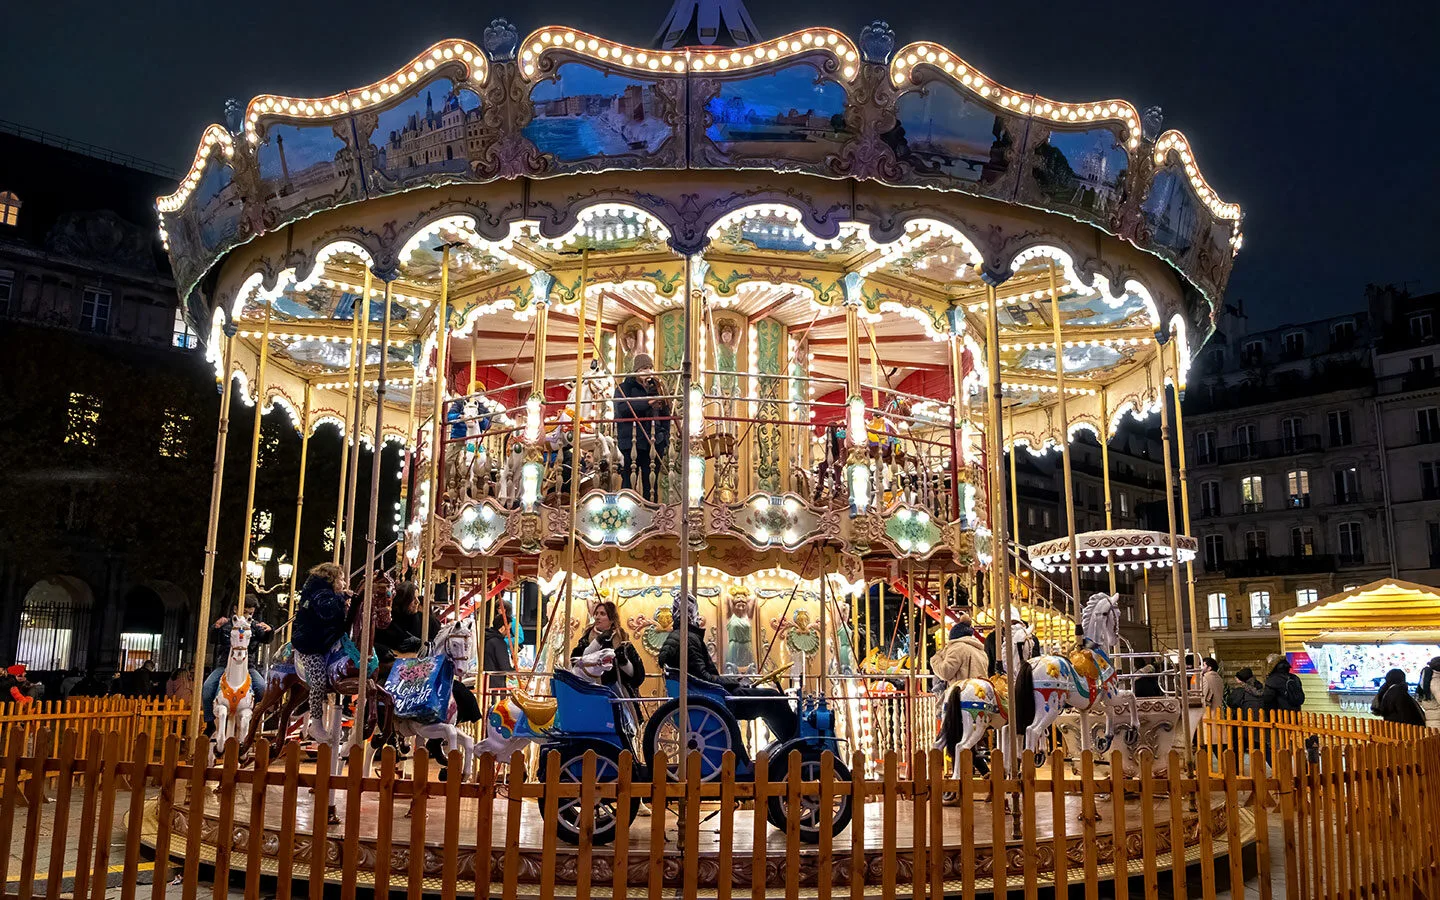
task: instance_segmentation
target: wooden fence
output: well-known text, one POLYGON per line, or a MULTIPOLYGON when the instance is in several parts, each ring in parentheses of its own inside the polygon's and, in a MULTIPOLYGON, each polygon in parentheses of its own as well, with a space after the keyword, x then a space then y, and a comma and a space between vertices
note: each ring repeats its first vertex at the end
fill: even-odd
MULTIPOLYGON (((91 743, 98 734, 116 732, 125 746, 131 746, 140 734, 147 734, 157 752, 172 735, 183 739, 188 729, 189 701, 175 699, 137 698, 115 696, 32 702, 27 704, 0 703, 0 756, 7 755, 16 741, 26 742, 39 737, 41 730, 45 732, 45 742, 34 746, 22 742, 20 753, 27 755, 42 754, 57 758, 61 750, 61 735, 73 729, 78 735, 77 758, 84 759, 100 754, 99 746, 91 743)), ((156 754, 148 762, 159 761, 156 754)))
POLYGON ((275 766, 240 765, 233 743, 219 764, 207 767, 204 746, 186 761, 174 731, 157 745, 147 733, 39 731, 8 743, 0 768, 4 786, 26 772, 32 784, 53 780, 49 803, 36 791, 0 792, 0 847, 13 847, 19 868, 0 852, 0 885, 21 895, 106 897, 106 878, 115 877, 121 897, 163 896, 174 865, 189 900, 212 870, 221 874, 213 894, 222 898, 227 874, 253 899, 262 892, 321 898, 328 880, 349 900, 360 887, 422 895, 657 897, 665 890, 691 897, 907 896, 914 900, 1014 890, 1033 900, 1044 887, 1084 884, 1087 898, 1098 898, 1100 881, 1114 878, 1114 896, 1156 898, 1164 881, 1171 895, 1211 897, 1244 884, 1263 900, 1273 897, 1440 895, 1440 735, 1375 723, 1316 721, 1298 714, 1263 723, 1219 716, 1203 730, 1212 761, 1188 777, 1176 753, 1160 775, 1145 764, 1134 779, 1123 776, 1120 755, 1080 758, 1074 772, 1056 755, 1041 769, 1027 755, 1018 776, 950 778, 937 752, 916 754, 903 778, 898 754, 885 754, 872 780, 862 753, 846 760, 855 777, 838 780, 828 754, 815 781, 802 781, 794 764, 783 781, 700 780, 697 755, 686 760, 687 778, 668 783, 658 759, 649 778, 623 754, 616 782, 561 782, 553 764, 544 782, 525 781, 524 768, 483 757, 474 780, 435 782, 423 753, 413 761, 413 777, 402 777, 391 749, 382 754, 377 774, 366 773, 358 751, 333 775, 325 746, 312 765, 290 744, 275 766), (848 830, 804 844, 797 825, 772 833, 765 819, 772 797, 797 821, 802 805, 826 807, 848 796, 855 816, 848 830), (616 803, 619 840, 597 847, 590 836, 597 800, 616 803), (579 844, 561 842, 553 823, 560 804, 579 799, 579 844), (338 822, 327 826, 323 799, 315 809, 313 797, 334 796, 338 822), (645 799, 656 813, 632 822, 630 800, 645 799), (149 887, 137 883, 151 853, 160 861, 149 887), (50 862, 68 852, 79 859, 72 876, 50 862), (678 819, 657 814, 668 805, 686 812, 678 819), (1255 742, 1246 760, 1235 752, 1247 740, 1255 742), (1008 801, 1011 815, 990 814, 1008 801))

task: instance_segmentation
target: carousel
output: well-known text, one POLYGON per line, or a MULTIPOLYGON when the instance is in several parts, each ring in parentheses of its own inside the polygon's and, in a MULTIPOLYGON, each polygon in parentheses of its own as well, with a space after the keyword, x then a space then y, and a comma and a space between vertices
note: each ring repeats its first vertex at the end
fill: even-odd
MULTIPOLYGON (((442 617, 419 660, 450 658, 486 715, 445 735, 468 752, 526 750, 531 777, 546 778, 534 748, 560 749, 561 780, 580 778, 580 755, 595 750, 602 782, 622 754, 700 752, 702 779, 720 778, 723 753, 735 753, 734 778, 782 778, 794 758, 811 780, 825 750, 903 759, 936 743, 936 720, 964 713, 965 728, 939 730, 1013 768, 1019 752, 1066 752, 1050 731, 1071 721, 1080 746, 1167 749, 1189 703, 1183 676, 1171 696, 1140 702, 1129 692, 1116 593, 1145 571, 1164 572, 1174 621, 1196 620, 1178 403, 1190 362, 1211 332, 1241 236, 1241 211, 1208 186, 1188 138, 1123 100, 1058 100, 997 83, 949 48, 922 40, 905 44, 881 21, 851 35, 821 27, 761 41, 751 25, 723 28, 683 2, 649 49, 557 25, 524 33, 497 19, 479 41, 443 40, 375 83, 315 99, 262 94, 205 131, 188 176, 157 208, 178 286, 219 380, 266 413, 284 412, 305 441, 319 428, 346 436, 339 508, 311 510, 297 484, 295 519, 323 516, 337 539, 323 560, 289 553, 291 602, 312 566, 334 562, 352 577, 362 624, 387 602, 382 580, 413 581, 442 617), (1165 529, 1076 532, 1068 445, 1083 430, 1105 442, 1126 419, 1158 415, 1182 487, 1165 529), (1006 454, 1062 452, 1067 536, 1023 548, 1006 454), (394 510, 356 504, 358 479, 379 483, 380 464, 361 472, 359 444, 399 446, 401 501, 394 510), (931 666, 963 619, 989 645, 987 670, 942 687, 931 666), (503 664, 478 649, 492 632, 504 638, 503 664), (395 543, 375 537, 393 516, 395 543)), ((393 674, 337 680, 325 735, 342 744, 341 714, 381 705, 406 717, 393 674)), ((208 621, 231 391, 224 392, 201 623, 208 621)), ((799 823, 806 837, 846 829, 851 810, 842 802, 799 823)), ((286 735, 267 708, 238 714, 245 727, 286 735)), ((596 844, 617 842, 613 812, 594 816, 596 844)), ((965 835, 956 837, 994 854, 988 823, 965 835)), ((522 843, 540 832, 539 811, 526 807, 522 843)), ((355 662, 372 654, 371 630, 358 628, 355 662)), ((562 804, 560 838, 578 837, 562 804)))

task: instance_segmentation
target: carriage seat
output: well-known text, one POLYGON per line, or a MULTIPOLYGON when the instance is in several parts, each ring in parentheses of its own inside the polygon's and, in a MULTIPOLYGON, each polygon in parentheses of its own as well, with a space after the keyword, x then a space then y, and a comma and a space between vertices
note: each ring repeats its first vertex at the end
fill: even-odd
MULTIPOLYGON (((731 696, 730 691, 722 684, 704 679, 691 674, 688 679, 690 691, 701 696, 719 703, 724 704, 731 696)), ((664 676, 666 683, 667 694, 673 698, 677 698, 679 694, 680 673, 678 669, 664 666, 664 676)))
POLYGON ((569 688, 581 693, 611 697, 615 696, 614 691, 608 686, 583 679, 566 669, 556 668, 552 675, 553 679, 562 683, 569 688))

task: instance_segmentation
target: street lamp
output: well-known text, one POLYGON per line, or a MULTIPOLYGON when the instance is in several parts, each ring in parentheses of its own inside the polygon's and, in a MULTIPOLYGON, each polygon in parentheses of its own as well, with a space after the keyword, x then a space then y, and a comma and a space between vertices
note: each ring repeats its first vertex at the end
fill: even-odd
MULTIPOLYGON (((247 561, 245 569, 251 592, 260 595, 269 595, 288 588, 295 566, 283 554, 276 559, 272 546, 264 545, 256 547, 252 558, 247 561), (275 569, 278 575, 278 581, 267 585, 271 561, 275 562, 275 569)), ((290 598, 288 589, 276 595, 276 602, 282 606, 287 605, 290 598)))

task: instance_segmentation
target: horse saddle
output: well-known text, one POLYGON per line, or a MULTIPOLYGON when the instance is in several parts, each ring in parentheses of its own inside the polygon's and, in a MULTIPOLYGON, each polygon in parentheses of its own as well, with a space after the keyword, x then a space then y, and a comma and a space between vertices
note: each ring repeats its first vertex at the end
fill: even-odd
POLYGON ((544 731, 553 727, 558 707, 558 700, 553 697, 535 697, 517 689, 511 694, 511 699, 525 714, 532 728, 538 731, 544 731))
POLYGON ((1100 668, 1093 653, 1086 649, 1077 649, 1069 654, 1069 660, 1076 673, 1089 681, 1099 681, 1101 676, 1100 668))

